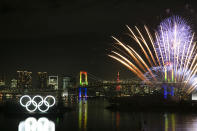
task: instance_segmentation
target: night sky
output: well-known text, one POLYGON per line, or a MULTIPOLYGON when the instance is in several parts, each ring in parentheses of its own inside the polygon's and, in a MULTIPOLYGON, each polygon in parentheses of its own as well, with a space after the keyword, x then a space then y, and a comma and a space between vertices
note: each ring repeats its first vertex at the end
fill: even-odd
MULTIPOLYGON (((162 19, 175 14, 182 15, 190 21, 192 26, 194 26, 196 21, 195 2, 189 0, 175 0, 172 3, 171 0, 102 0, 24 0, 0 0, 0 42, 1 46, 0 51, 0 58, 1 62, 0 67, 1 73, 5 73, 10 74, 9 77, 13 77, 17 70, 25 70, 32 71, 34 75, 39 71, 45 71, 51 74, 57 74, 61 76, 66 75, 78 76, 80 70, 84 70, 102 79, 111 80, 116 78, 117 71, 120 71, 121 78, 128 79, 133 77, 132 73, 120 64, 107 56, 113 48, 113 44, 114 42, 111 37, 112 35, 122 39, 128 31, 125 26, 127 23, 131 28, 135 25, 143 28, 143 24, 147 24, 151 30, 155 30, 157 26, 162 19)), ((137 43, 128 43, 135 47, 137 43)))

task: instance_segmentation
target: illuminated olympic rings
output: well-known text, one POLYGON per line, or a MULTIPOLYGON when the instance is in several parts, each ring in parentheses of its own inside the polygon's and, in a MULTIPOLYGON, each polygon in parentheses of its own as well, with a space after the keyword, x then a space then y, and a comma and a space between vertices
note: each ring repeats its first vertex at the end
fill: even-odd
POLYGON ((41 112, 46 112, 50 109, 49 108, 55 105, 55 101, 56 102, 54 97, 50 95, 46 96, 43 100, 43 97, 39 95, 34 96, 31 100, 31 97, 29 95, 25 95, 20 98, 20 102, 21 106, 25 107, 27 111, 31 112, 35 112, 37 109, 41 112), (51 99, 54 101, 51 103, 50 103, 46 100, 51 99), (46 106, 46 109, 41 109, 41 106, 46 106), (32 107, 33 105, 33 109, 30 109, 30 105, 32 107))

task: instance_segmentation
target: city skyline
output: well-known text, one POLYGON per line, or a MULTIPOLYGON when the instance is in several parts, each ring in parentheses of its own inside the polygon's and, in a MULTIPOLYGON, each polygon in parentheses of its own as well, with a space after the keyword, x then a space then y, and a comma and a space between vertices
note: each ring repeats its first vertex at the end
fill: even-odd
MULTIPOLYGON (((119 70, 122 79, 132 78, 134 75, 121 65, 107 56, 112 49, 115 41, 110 37, 117 34, 120 38, 125 37, 125 31, 126 29, 125 24, 132 25, 138 25, 142 27, 144 23, 151 25, 151 30, 154 30, 157 24, 165 17, 177 12, 186 16, 188 12, 188 19, 192 13, 191 2, 188 1, 189 5, 184 1, 176 2, 166 1, 161 4, 161 2, 130 1, 124 0, 126 1, 115 1, 107 2, 101 1, 95 6, 94 1, 93 3, 85 1, 82 3, 74 2, 75 6, 70 3, 57 3, 58 6, 52 7, 47 4, 47 8, 43 5, 37 7, 36 2, 32 4, 32 7, 22 8, 26 5, 20 5, 20 7, 13 10, 6 8, 7 11, 2 11, 0 15, 2 19, 0 22, 0 40, 1 46, 0 53, 1 65, 0 63, 1 72, 5 72, 12 75, 18 70, 28 70, 32 72, 50 72, 59 75, 65 74, 74 76, 78 74, 80 70, 84 70, 93 74, 98 77, 108 80, 115 79, 116 74, 119 70), (160 8, 154 10, 150 10, 157 4, 160 8), (171 8, 175 3, 177 7, 176 11, 171 8), (82 7, 88 5, 88 9, 82 7)), ((197 20, 194 16, 192 25, 197 20)), ((132 44, 134 43, 130 42, 128 43, 132 44)))

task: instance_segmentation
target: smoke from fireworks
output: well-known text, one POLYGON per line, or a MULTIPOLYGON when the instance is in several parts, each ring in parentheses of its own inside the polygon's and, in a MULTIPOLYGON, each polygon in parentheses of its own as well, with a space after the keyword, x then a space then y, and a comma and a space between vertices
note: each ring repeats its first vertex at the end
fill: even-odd
POLYGON ((114 37, 113 38, 116 42, 124 51, 124 55, 115 51, 112 51, 112 54, 109 56, 123 64, 125 66, 145 82, 150 84, 154 82, 171 82, 182 83, 184 87, 187 87, 187 93, 191 93, 197 86, 197 79, 196 75, 197 69, 196 58, 197 60, 197 54, 195 53, 196 47, 194 40, 194 34, 189 26, 185 20, 180 17, 176 16, 171 17, 164 20, 160 23, 158 31, 155 32, 153 37, 146 26, 144 26, 146 33, 144 36, 142 33, 135 25, 135 31, 128 26, 127 27, 130 33, 129 36, 135 40, 138 44, 143 54, 138 53, 130 46, 122 43, 121 41, 114 37), (147 35, 148 36, 148 40, 145 39, 147 35))

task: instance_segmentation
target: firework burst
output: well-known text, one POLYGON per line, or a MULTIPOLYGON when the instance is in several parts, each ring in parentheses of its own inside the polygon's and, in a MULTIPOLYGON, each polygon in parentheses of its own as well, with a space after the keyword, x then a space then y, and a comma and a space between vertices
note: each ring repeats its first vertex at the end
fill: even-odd
POLYGON ((183 18, 177 16, 173 16, 166 19, 161 22, 159 26, 157 31, 152 36, 146 25, 144 28, 146 34, 142 35, 142 33, 136 25, 134 30, 127 26, 129 31, 129 35, 132 39, 136 41, 142 53, 139 54, 136 50, 130 46, 125 44, 116 38, 112 37, 121 48, 125 53, 114 51, 109 56, 114 59, 120 62, 135 74, 142 80, 147 83, 151 84, 158 82, 167 82, 182 83, 182 85, 186 90, 188 94, 192 92, 197 86, 197 79, 196 75, 197 69, 196 59, 197 61, 196 46, 194 40, 194 32, 192 32, 191 28, 183 18))

